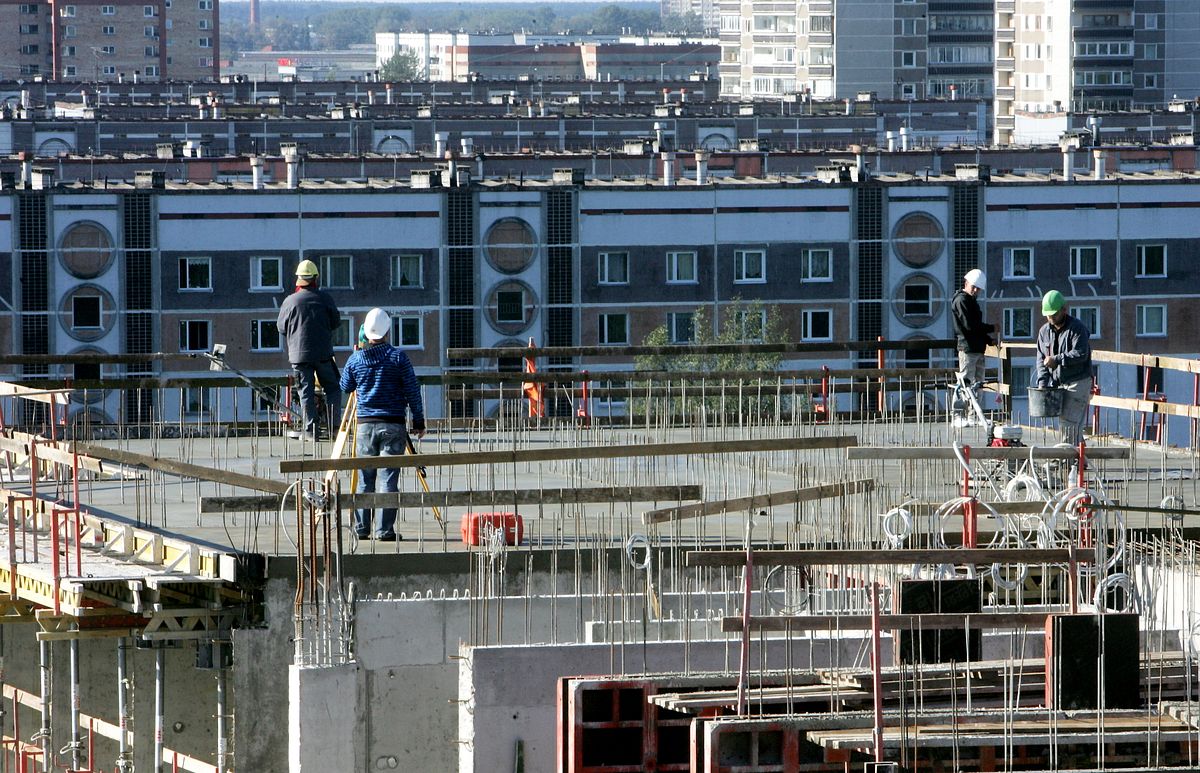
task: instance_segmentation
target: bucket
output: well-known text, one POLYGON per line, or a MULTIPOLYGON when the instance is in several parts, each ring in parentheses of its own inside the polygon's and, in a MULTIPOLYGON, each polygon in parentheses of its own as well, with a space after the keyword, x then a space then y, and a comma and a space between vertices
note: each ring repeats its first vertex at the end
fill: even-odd
POLYGON ((1062 405, 1062 390, 1058 388, 1029 387, 1028 394, 1029 418, 1051 418, 1060 416, 1062 405))

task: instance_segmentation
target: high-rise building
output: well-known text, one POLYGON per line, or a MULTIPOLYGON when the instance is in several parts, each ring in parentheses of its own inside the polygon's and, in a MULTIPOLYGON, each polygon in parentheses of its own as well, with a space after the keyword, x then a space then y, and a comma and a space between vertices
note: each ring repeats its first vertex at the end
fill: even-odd
POLYGON ((873 92, 885 99, 940 97, 977 97, 991 95, 991 71, 993 0, 965 0, 958 2, 887 0, 796 0, 782 4, 760 0, 724 0, 720 17, 722 94, 747 98, 777 96, 792 93, 809 94, 815 98, 850 98, 861 92, 873 92))
POLYGON ((660 0, 660 14, 664 16, 675 15, 682 16, 693 15, 697 16, 703 21, 706 32, 715 30, 718 24, 719 10, 718 0, 660 0))
POLYGON ((0 60, 8 77, 21 78, 42 77, 55 80, 102 81, 142 78, 150 79, 211 80, 219 76, 219 13, 216 0, 68 0, 64 2, 15 2, 0 0, 0 60))
POLYGON ((1173 98, 1193 98, 1200 94, 1200 4, 1164 0, 996 0, 995 139, 1000 144, 1047 138, 1052 128, 1066 128, 1066 113, 1096 110, 1127 110, 1142 107, 1161 107, 1173 98), (1024 129, 1019 125, 1025 116, 1040 129, 1024 129))

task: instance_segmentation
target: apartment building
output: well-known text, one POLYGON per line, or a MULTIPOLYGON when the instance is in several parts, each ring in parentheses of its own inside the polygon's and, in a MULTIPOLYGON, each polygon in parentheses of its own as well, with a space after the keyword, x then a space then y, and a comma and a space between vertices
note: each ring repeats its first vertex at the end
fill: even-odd
POLYGON ((797 93, 819 99, 855 97, 859 92, 874 92, 883 99, 976 98, 991 96, 992 0, 965 0, 961 2, 886 0, 815 0, 780 3, 763 0, 727 0, 722 5, 720 24, 722 94, 731 98, 779 97, 797 93))
POLYGON ((41 78, 60 81, 177 80, 217 80, 218 74, 219 45, 217 0, 72 0, 64 3, 34 2, 17 3, 0 0, 0 59, 6 62, 5 78, 41 78))
POLYGON ((1200 93, 1200 5, 1162 0, 1077 0, 1071 4, 1049 0, 996 0, 995 115, 995 141, 999 144, 1052 141, 1054 132, 1067 130, 1067 113, 1161 107, 1175 99, 1195 99, 1200 93), (1046 117, 1061 114, 1058 124, 1046 117))
POLYGON ((662 16, 669 16, 674 15, 681 16, 694 15, 702 19, 706 31, 716 31, 719 21, 719 4, 717 0, 660 0, 660 12, 662 16))

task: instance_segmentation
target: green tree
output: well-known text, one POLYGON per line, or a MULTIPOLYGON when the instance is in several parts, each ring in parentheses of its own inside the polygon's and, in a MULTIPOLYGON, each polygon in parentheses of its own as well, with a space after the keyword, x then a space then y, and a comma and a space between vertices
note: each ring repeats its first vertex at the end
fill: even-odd
POLYGON ((419 73, 419 63, 417 55, 413 50, 406 48, 401 48, 383 64, 380 70, 380 77, 386 81, 397 81, 410 82, 418 79, 419 73))

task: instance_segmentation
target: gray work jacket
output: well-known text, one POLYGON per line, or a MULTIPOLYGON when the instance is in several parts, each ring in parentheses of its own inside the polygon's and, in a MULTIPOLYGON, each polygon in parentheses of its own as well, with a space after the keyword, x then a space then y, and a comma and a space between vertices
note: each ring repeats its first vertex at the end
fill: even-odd
POLYGON ((289 364, 322 362, 333 358, 332 332, 341 324, 339 311, 334 301, 325 291, 302 288, 289 295, 280 308, 277 321, 279 333, 286 339, 289 364))
POLYGON ((1058 386, 1072 383, 1093 376, 1093 370, 1090 343, 1090 333, 1084 324, 1074 317, 1068 316, 1065 326, 1057 330, 1048 322, 1040 328, 1037 338, 1037 359, 1035 379, 1037 386, 1058 386), (1048 354, 1058 358, 1055 368, 1047 368, 1044 364, 1044 359, 1048 354))

